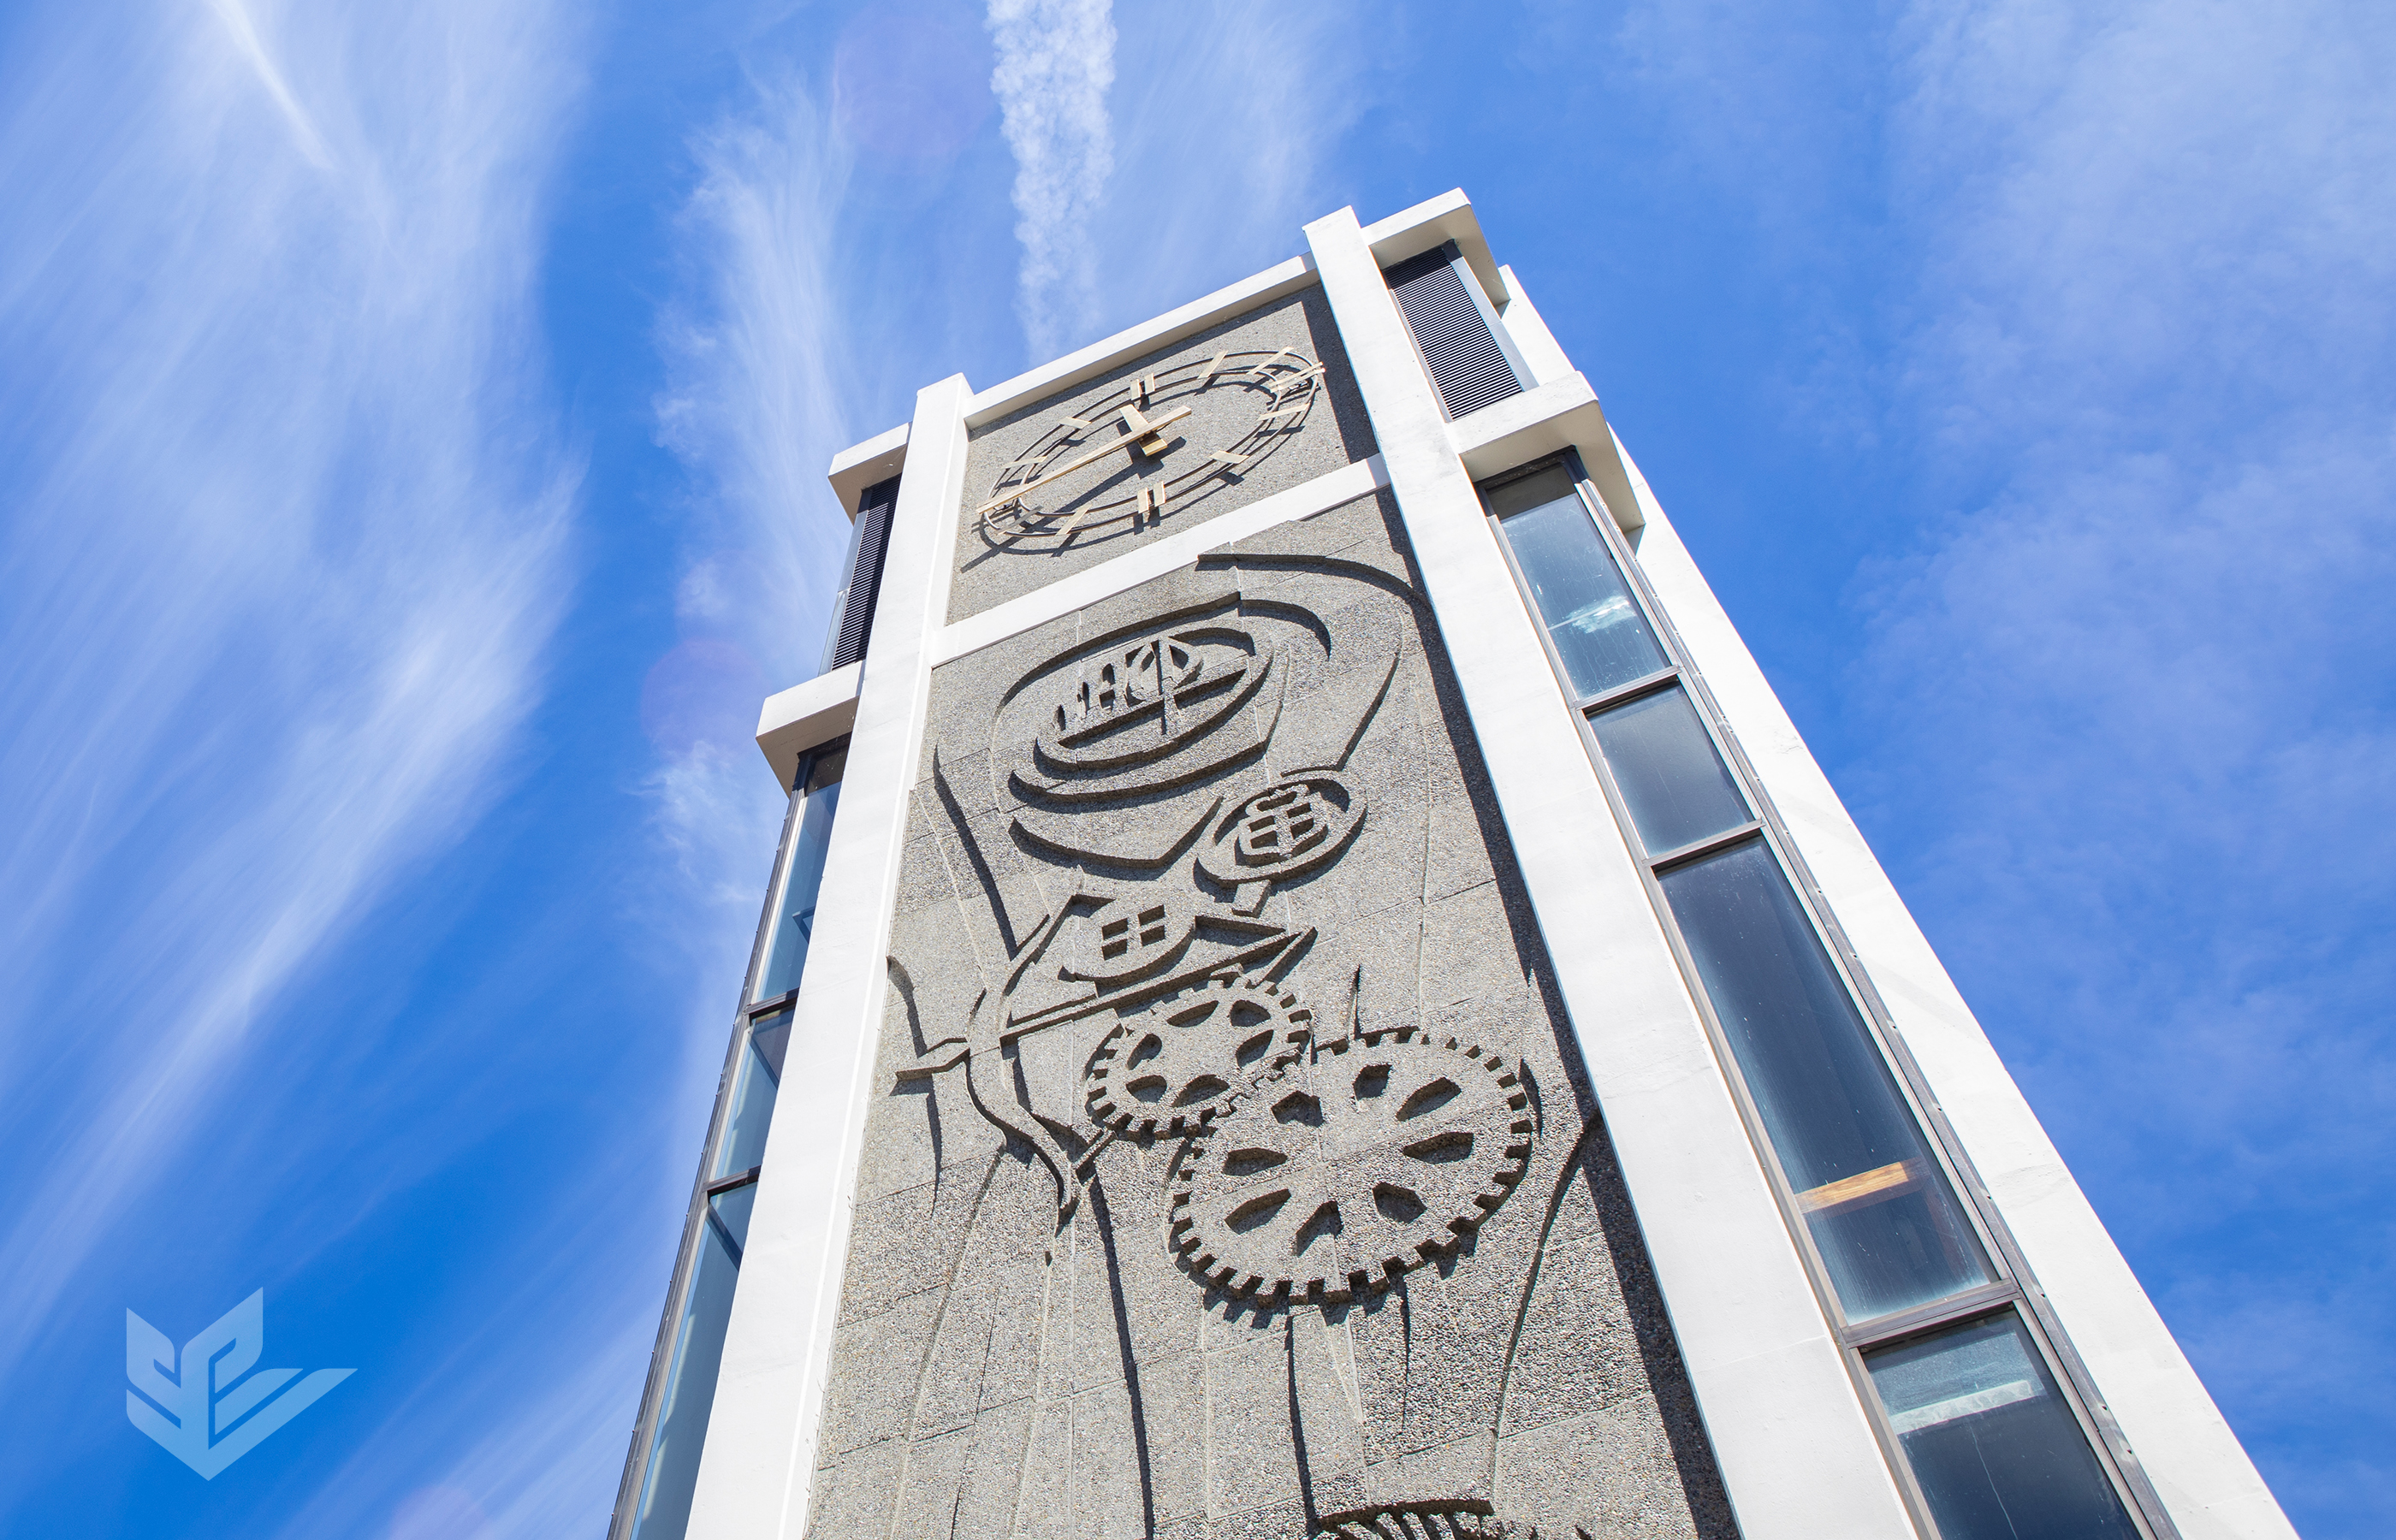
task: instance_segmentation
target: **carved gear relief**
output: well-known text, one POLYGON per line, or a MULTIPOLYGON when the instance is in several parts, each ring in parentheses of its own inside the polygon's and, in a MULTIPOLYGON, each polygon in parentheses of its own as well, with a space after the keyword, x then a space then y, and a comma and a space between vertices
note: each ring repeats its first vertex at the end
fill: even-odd
POLYGON ((1174 1185, 1169 1234, 1187 1268, 1234 1294, 1285 1294, 1294 1300, 1343 1301, 1376 1294, 1408 1269, 1449 1254, 1503 1201, 1522 1175, 1534 1135, 1526 1094, 1514 1071, 1483 1047, 1406 1027, 1322 1044, 1317 1055, 1263 1082, 1241 1109, 1193 1142, 1174 1185))
POLYGON ((1312 1016, 1293 993, 1254 978, 1218 978, 1190 993, 1161 1002, 1116 1027, 1094 1055, 1087 1072, 1089 1116, 1100 1126, 1140 1135, 1192 1134, 1231 1109, 1262 1079, 1305 1051, 1312 1016))
POLYGON ((896 1089, 923 1109, 885 1109, 882 1206, 840 1339, 858 1362, 833 1439, 815 1533, 896 1533, 898 1510, 958 1533, 1493 1540, 1568 1512, 1599 1513, 1607 1481, 1648 1482, 1577 1454, 1617 1436, 1544 1390, 1509 1400, 1550 1370, 1514 1348, 1572 1331, 1533 1309, 1538 1280, 1587 1275, 1587 1245, 1552 1273, 1533 1263, 1564 1205, 1582 1144, 1537 1122, 1531 1077, 1561 1079, 1536 1002, 1516 995, 1517 947, 1488 876, 1403 565, 1341 554, 1373 529, 1378 502, 1320 530, 1323 556, 1258 554, 1232 574, 1201 564, 1143 601, 1111 604, 947 673, 910 871, 925 880, 894 947, 896 1089), (956 1112, 1005 1136, 958 1134, 956 1112), (1429 1263, 1459 1279, 1407 1281, 1429 1263), (928 1155, 929 1183, 899 1175, 928 1155))

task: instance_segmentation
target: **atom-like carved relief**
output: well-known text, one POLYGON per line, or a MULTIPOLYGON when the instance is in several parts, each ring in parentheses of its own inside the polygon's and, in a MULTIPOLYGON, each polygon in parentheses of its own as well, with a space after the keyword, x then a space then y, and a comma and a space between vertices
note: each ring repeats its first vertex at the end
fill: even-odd
POLYGON ((1527 1095, 1514 1070, 1484 1048, 1407 1027, 1323 1044, 1319 1054, 1261 1082, 1238 1109, 1194 1138, 1171 1193, 1170 1241, 1188 1268, 1232 1294, 1275 1294, 1331 1301, 1367 1297, 1410 1268, 1450 1251, 1504 1201, 1524 1170, 1533 1135, 1527 1095))
POLYGON ((1296 995, 1257 979, 1224 978, 1161 1002, 1118 1025, 1102 1042, 1087 1069, 1087 1107, 1096 1123, 1122 1132, 1171 1135, 1194 1132, 1220 1115, 1265 1077, 1298 1056, 1308 1040, 1312 1016, 1296 995))
POLYGON ((1312 770, 1253 794, 1218 821, 1209 843, 1199 850, 1197 869, 1211 881, 1233 889, 1239 912, 1255 912, 1272 884, 1288 882, 1329 863, 1343 852, 1364 820, 1365 796, 1335 772, 1312 770))

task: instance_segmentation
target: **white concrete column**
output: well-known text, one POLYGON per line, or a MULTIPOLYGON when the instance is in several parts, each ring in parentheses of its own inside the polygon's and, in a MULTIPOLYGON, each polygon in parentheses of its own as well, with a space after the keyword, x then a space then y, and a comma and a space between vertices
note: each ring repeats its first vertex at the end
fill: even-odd
POLYGON ((923 745, 934 640, 945 618, 966 453, 966 380, 957 375, 919 392, 813 934, 736 1294, 687 1533, 690 1540, 796 1540, 805 1529, 850 1233, 858 1165, 887 986, 885 962, 911 790, 923 745))
POLYGON ((1617 826, 1402 318, 1350 209, 1307 226, 1311 253, 1355 373, 1581 1051, 1587 1062, 1739 1523, 1748 1540, 1912 1540, 1914 1531, 1715 1059, 1694 1002, 1617 826))

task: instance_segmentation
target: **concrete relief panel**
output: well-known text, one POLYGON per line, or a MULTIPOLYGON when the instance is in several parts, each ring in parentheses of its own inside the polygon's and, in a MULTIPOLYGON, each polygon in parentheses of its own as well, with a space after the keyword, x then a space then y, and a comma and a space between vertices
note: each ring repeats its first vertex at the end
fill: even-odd
POLYGON ((889 994, 809 1533, 962 1536, 1729 1536, 1735 1533, 1611 1155, 1564 1028, 1436 640, 1382 498, 1369 498, 1215 554, 1193 567, 938 669, 894 929, 889 994))
POLYGON ((985 426, 972 435, 949 619, 960 619, 1121 553, 1160 531, 1189 526, 1373 454, 1370 429, 1320 289, 1310 287, 985 426))

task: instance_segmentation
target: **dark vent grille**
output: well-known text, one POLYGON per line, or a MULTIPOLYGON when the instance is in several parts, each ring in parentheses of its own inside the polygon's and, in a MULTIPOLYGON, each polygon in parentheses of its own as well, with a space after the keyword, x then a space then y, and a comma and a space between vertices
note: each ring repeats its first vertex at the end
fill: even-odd
POLYGON ((1385 277, 1403 312, 1451 419, 1523 392, 1524 387, 1509 362, 1505 351, 1458 272, 1449 251, 1444 248, 1421 254, 1385 270, 1385 277))
POLYGON ((844 587, 835 603, 836 622, 822 671, 831 671, 861 660, 868 647, 899 481, 895 477, 867 488, 861 495, 852 537, 850 559, 844 587))

